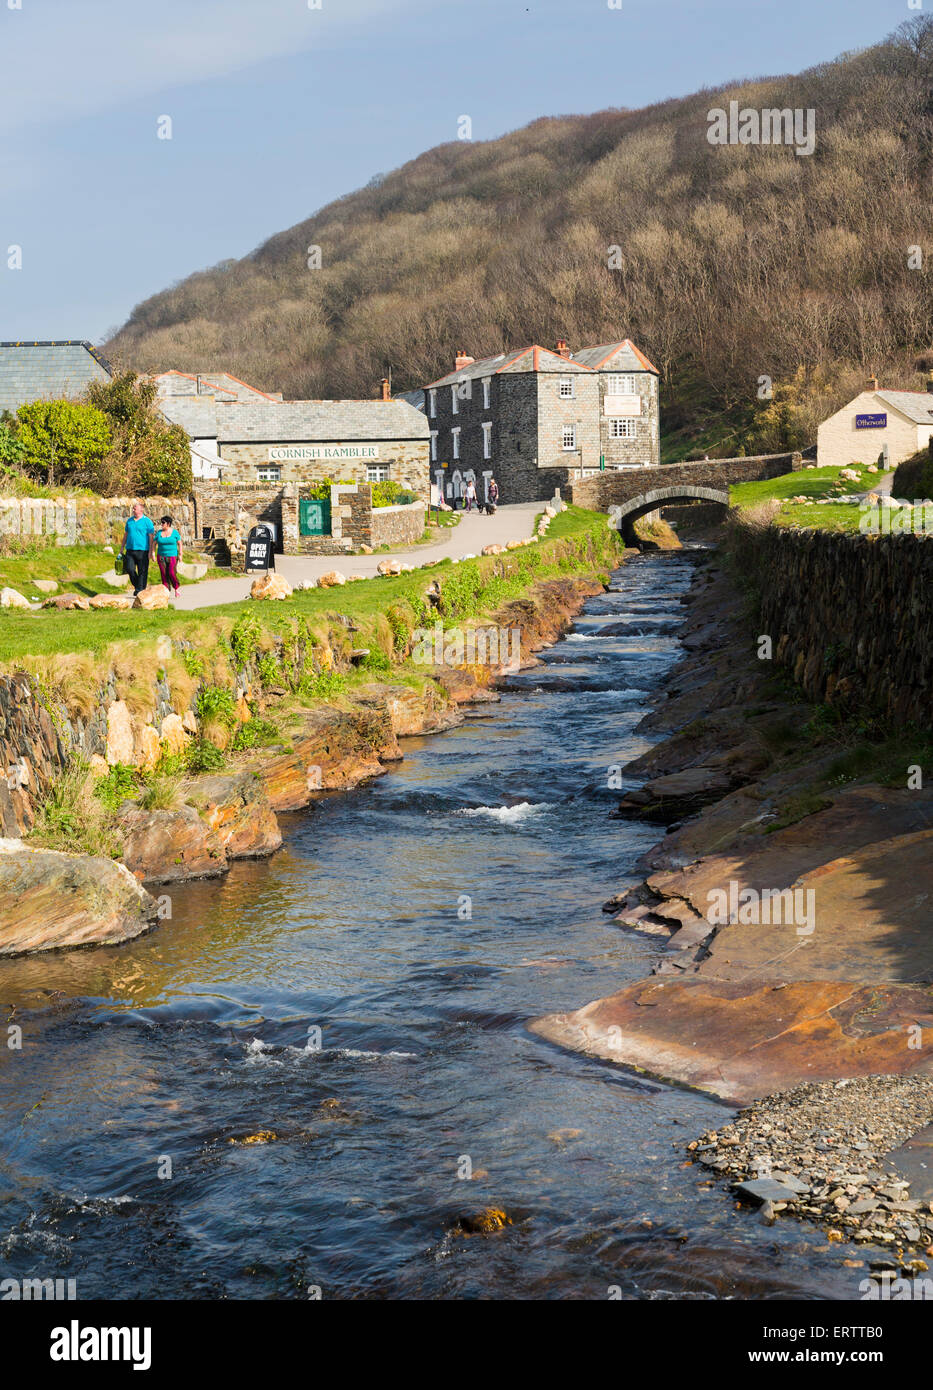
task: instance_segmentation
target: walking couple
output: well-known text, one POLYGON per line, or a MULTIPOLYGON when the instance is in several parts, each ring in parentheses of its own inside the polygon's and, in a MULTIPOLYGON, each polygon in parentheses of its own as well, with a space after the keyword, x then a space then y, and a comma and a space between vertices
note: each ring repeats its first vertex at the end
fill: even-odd
POLYGON ((148 584, 148 573, 152 555, 155 551, 163 586, 176 594, 179 589, 177 566, 182 557, 182 540, 170 515, 161 517, 158 531, 146 513, 142 503, 137 501, 133 504, 131 516, 127 519, 120 554, 125 557, 126 568, 135 594, 139 594, 148 584))

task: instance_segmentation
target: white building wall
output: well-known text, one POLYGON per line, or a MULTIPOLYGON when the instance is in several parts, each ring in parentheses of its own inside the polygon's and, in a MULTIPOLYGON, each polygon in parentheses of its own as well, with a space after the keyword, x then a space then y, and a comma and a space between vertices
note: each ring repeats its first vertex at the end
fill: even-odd
POLYGON ((818 465, 823 466, 849 466, 855 462, 868 463, 877 461, 884 445, 888 444, 889 462, 892 468, 925 446, 933 434, 933 426, 919 425, 909 420, 871 391, 865 391, 822 423, 818 429, 818 465), (887 427, 878 429, 856 429, 855 420, 857 415, 883 413, 887 415, 887 427))

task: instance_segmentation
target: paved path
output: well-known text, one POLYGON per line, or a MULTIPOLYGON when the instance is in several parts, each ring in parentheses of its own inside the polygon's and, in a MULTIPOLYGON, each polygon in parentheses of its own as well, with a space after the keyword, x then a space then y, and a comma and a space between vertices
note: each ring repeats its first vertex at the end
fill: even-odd
MULTIPOLYGON (((359 574, 369 577, 376 576, 379 562, 394 557, 414 565, 445 558, 457 558, 467 554, 479 554, 483 546, 494 543, 503 544, 512 539, 521 539, 533 534, 535 516, 541 512, 545 504, 539 502, 502 505, 492 517, 477 513, 462 513, 459 525, 451 529, 439 543, 409 549, 365 555, 327 556, 276 556, 276 571, 293 584, 315 578, 330 570, 338 569, 346 575, 359 574)), ((214 580, 205 580, 195 585, 182 586, 174 606, 180 610, 189 610, 238 601, 248 596, 255 574, 214 580)))

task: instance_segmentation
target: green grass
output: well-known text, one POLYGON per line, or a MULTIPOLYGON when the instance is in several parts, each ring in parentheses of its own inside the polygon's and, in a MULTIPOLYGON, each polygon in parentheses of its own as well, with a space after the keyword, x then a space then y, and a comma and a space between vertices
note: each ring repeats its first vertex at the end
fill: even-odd
POLYGON ((817 505, 818 499, 839 497, 867 492, 880 482, 881 473, 868 473, 866 465, 853 465, 859 480, 840 479, 838 467, 827 467, 801 470, 774 478, 733 485, 730 489, 731 505, 741 508, 751 508, 775 500, 784 503, 776 519, 777 525, 845 531, 859 530, 860 506, 854 503, 828 503, 817 505), (805 503, 790 502, 795 495, 813 499, 805 503))
POLYGON ((113 567, 115 557, 101 546, 83 545, 58 547, 33 544, 21 555, 0 556, 0 585, 16 588, 27 597, 38 596, 38 591, 30 591, 28 581, 38 579, 54 579, 61 588, 75 589, 86 585, 85 591, 95 593, 109 587, 101 583, 94 583, 95 578, 113 567))
MULTIPOLYGON (((266 632, 288 633, 297 619, 312 621, 338 613, 360 623, 385 613, 390 606, 408 603, 416 613, 424 606, 423 591, 432 580, 454 575, 462 587, 472 571, 480 578, 482 589, 503 562, 512 573, 522 574, 522 585, 535 577, 545 578, 587 568, 580 554, 575 558, 554 542, 571 541, 579 549, 592 534, 595 558, 588 568, 604 570, 614 539, 604 514, 571 507, 554 519, 548 540, 498 557, 485 557, 453 566, 448 559, 430 568, 392 577, 362 580, 338 589, 298 590, 290 600, 257 604, 248 600, 186 612, 167 610, 38 611, 4 610, 0 617, 0 666, 8 668, 25 655, 44 657, 59 653, 85 653, 99 657, 113 642, 166 635, 198 643, 199 635, 215 627, 219 618, 232 624, 245 613, 257 614, 266 632), (540 556, 538 571, 533 574, 528 567, 530 555, 540 556)), ((506 580, 499 586, 502 598, 512 596, 513 586, 506 580)))

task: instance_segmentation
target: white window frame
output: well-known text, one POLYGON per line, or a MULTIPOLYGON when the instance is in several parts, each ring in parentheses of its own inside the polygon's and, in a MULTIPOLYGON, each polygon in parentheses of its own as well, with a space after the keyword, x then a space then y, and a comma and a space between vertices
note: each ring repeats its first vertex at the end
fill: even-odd
POLYGON ((481 426, 483 434, 483 459, 488 460, 492 458, 492 422, 483 422, 481 426))
POLYGON ((273 462, 268 462, 257 466, 256 481, 265 481, 276 482, 281 481, 281 465, 273 462))
POLYGON ((606 393, 609 396, 633 395, 637 393, 635 378, 634 374, 624 373, 625 374, 614 373, 607 376, 606 393))
POLYGON ((558 394, 561 399, 573 399, 575 396, 575 385, 573 375, 566 375, 559 378, 558 389, 558 394))
POLYGON ((610 420, 610 438, 616 440, 620 439, 633 440, 637 438, 637 420, 633 417, 615 417, 610 420))
POLYGON ((435 418, 437 411, 437 390, 432 388, 428 392, 428 412, 431 419, 435 418))
POLYGON ((366 469, 366 481, 369 483, 376 483, 389 480, 390 472, 390 468, 389 464, 367 464, 366 469))
POLYGON ((455 461, 460 459, 460 441, 461 427, 454 427, 451 429, 452 447, 452 457, 455 461))
POLYGON ((452 401, 451 410, 454 415, 459 414, 459 397, 458 393, 459 389, 459 383, 458 383, 451 386, 451 395, 452 401))
POLYGON ((483 409, 489 409, 491 401, 491 378, 482 378, 483 396, 483 409))
POLYGON ((575 451, 577 447, 576 436, 576 424, 564 424, 562 427, 562 447, 564 451, 575 451), (568 434, 570 438, 568 443, 568 434))
POLYGON ((436 462, 438 457, 438 430, 430 430, 430 458, 431 462, 436 462))

